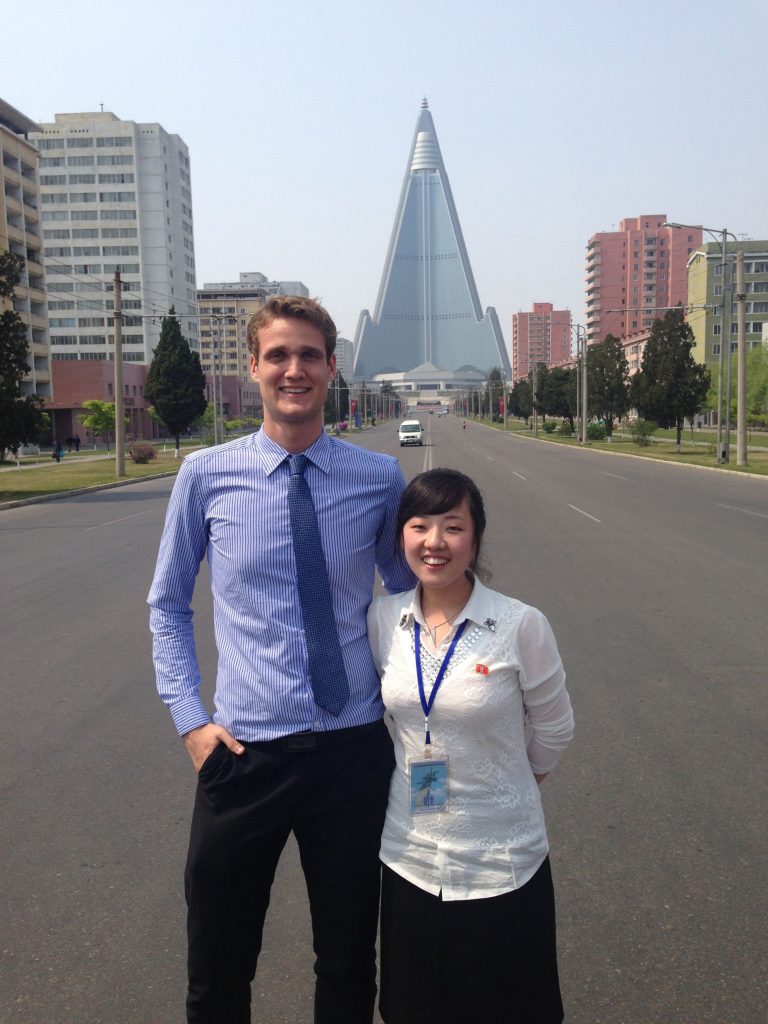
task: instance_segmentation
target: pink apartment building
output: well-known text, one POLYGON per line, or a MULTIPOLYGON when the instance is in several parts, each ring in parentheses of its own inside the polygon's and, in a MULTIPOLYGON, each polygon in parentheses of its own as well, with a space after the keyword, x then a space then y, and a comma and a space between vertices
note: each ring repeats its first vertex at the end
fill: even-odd
POLYGON ((654 319, 663 316, 666 309, 681 303, 686 306, 688 296, 687 261, 693 250, 702 243, 702 228, 665 228, 666 214, 656 214, 621 220, 619 231, 601 232, 593 235, 587 246, 585 290, 587 337, 589 343, 601 342, 609 333, 622 338, 650 328, 654 319))
POLYGON ((513 382, 525 378, 534 364, 541 362, 549 367, 567 363, 571 357, 571 314, 569 310, 554 310, 552 303, 534 302, 530 312, 520 312, 513 315, 512 336, 512 366, 513 382))

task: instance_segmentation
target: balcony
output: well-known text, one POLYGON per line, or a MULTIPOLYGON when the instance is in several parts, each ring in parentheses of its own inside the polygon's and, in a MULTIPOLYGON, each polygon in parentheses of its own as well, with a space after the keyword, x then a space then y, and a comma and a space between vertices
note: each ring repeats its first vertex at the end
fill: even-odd
POLYGON ((10 194, 5 194, 5 203, 7 211, 16 214, 21 214, 23 209, 22 204, 16 197, 10 194))
POLYGON ((21 184, 21 177, 16 169, 3 162, 3 175, 6 181, 16 184, 21 184))

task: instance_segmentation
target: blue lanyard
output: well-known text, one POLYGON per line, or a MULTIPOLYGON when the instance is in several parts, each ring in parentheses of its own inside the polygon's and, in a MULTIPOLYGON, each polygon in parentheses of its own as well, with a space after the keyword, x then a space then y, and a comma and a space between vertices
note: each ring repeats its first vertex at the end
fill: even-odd
POLYGON ((458 628, 453 638, 436 677, 428 701, 425 693, 421 660, 420 627, 418 622, 414 622, 415 654, 416 668, 418 687, 421 704, 425 715, 425 746, 429 746, 431 742, 429 727, 429 715, 448 666, 466 626, 468 620, 464 620, 458 628))

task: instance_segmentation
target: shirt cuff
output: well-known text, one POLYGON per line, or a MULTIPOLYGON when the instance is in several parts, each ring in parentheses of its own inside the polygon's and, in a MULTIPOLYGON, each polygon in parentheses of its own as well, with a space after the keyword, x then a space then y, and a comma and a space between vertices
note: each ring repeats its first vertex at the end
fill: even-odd
POLYGON ((211 723, 212 719, 197 693, 195 693, 173 704, 169 708, 173 717, 175 725, 179 735, 184 735, 194 729, 211 723))

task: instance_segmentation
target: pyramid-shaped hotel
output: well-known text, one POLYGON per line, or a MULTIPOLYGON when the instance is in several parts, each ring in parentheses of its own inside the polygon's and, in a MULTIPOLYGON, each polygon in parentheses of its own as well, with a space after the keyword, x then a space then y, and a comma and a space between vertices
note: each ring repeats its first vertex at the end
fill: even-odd
POLYGON ((364 309, 360 315, 355 340, 354 378, 358 381, 380 375, 393 376, 412 381, 415 386, 432 381, 448 388, 460 386, 470 367, 484 373, 497 366, 507 380, 512 373, 495 308, 489 306, 483 314, 431 114, 425 99, 419 114, 374 314, 364 309))

